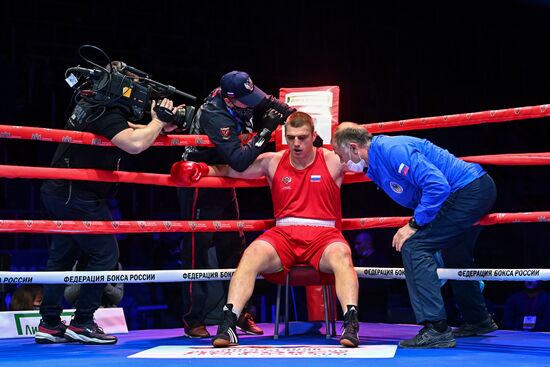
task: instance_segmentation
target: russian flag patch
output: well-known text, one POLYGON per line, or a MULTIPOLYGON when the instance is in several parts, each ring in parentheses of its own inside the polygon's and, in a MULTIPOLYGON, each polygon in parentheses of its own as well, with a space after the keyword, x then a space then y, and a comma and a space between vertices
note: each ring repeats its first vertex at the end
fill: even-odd
POLYGON ((409 169, 409 166, 408 166, 403 163, 401 163, 398 170, 398 173, 404 175, 402 176, 406 176, 409 169))
POLYGON ((310 182, 320 182, 321 180, 321 175, 311 175, 310 178, 310 182))

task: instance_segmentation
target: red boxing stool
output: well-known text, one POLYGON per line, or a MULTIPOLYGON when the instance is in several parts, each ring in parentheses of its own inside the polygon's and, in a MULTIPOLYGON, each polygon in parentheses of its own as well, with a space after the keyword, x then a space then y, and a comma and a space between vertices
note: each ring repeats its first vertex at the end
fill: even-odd
POLYGON ((329 282, 322 279, 318 271, 313 267, 306 265, 296 265, 291 268, 286 277, 285 283, 279 283, 277 289, 276 312, 274 334, 274 339, 278 339, 279 335, 279 322, 280 310, 281 288, 283 284, 285 285, 285 312, 284 316, 285 328, 285 336, 289 336, 288 306, 289 302, 289 287, 300 286, 309 286, 322 285, 326 330, 326 338, 328 339, 332 336, 336 336, 335 317, 335 313, 333 309, 333 291, 332 287, 335 285, 334 280, 329 282), (329 324, 329 306, 330 308, 330 318, 332 322, 329 324))

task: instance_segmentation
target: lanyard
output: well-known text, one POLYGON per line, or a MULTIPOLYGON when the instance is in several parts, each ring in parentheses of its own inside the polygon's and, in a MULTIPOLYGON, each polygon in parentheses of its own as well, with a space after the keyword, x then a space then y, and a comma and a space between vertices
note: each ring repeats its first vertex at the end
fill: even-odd
POLYGON ((226 108, 227 110, 231 115, 233 117, 237 120, 237 134, 240 134, 242 130, 241 124, 242 122, 241 118, 237 115, 236 114, 233 110, 226 105, 226 108))

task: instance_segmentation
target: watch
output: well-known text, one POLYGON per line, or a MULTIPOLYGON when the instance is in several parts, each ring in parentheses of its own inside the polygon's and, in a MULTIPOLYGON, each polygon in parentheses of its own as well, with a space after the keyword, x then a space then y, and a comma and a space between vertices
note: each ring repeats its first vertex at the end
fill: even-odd
POLYGON ((416 221, 414 217, 415 216, 411 217, 408 223, 410 227, 417 230, 423 227, 424 226, 419 225, 416 221))

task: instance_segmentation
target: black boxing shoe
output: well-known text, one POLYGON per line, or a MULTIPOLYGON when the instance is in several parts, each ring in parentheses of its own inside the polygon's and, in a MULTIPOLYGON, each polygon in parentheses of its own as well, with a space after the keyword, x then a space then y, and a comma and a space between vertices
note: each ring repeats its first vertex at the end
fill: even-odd
POLYGON ((359 343, 358 331, 359 329, 358 314, 356 306, 352 306, 348 305, 348 309, 344 317, 344 322, 343 326, 344 330, 340 339, 340 344, 345 347, 358 347, 359 343))
POLYGON ((223 319, 218 327, 216 335, 212 339, 212 345, 217 348, 223 347, 236 346, 239 344, 239 340, 236 331, 237 316, 232 312, 233 304, 226 304, 223 308, 223 319))

